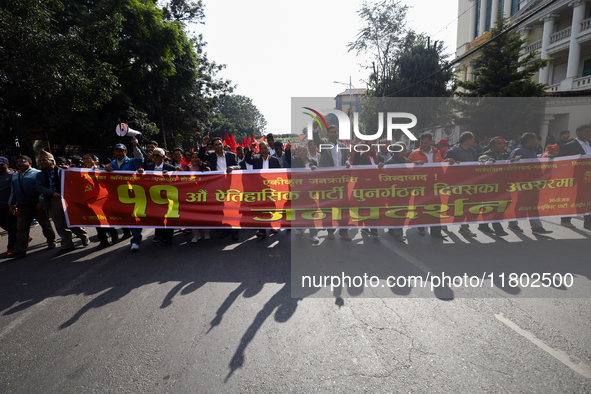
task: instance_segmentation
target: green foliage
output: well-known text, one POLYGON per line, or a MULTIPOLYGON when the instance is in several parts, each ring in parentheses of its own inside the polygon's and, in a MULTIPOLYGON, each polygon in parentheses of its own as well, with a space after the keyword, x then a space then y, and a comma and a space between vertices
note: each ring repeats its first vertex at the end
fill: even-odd
MULTIPOLYGON (((523 56, 522 47, 527 41, 518 34, 510 32, 498 38, 479 51, 479 55, 474 62, 480 66, 474 71, 475 81, 457 81, 457 86, 465 90, 454 92, 460 99, 455 101, 456 110, 461 114, 459 122, 465 125, 478 136, 486 136, 491 137, 500 135, 510 140, 514 135, 529 132, 538 133, 543 119, 544 107, 544 99, 538 98, 543 96, 546 85, 535 82, 532 78, 536 72, 549 64, 547 59, 536 59, 537 53, 531 52, 523 56)), ((491 31, 491 37, 496 37, 510 27, 507 19, 502 19, 491 31)))
POLYGON ((239 95, 229 95, 220 97, 218 105, 215 110, 216 114, 211 128, 210 137, 214 137, 218 136, 223 138, 225 134, 233 134, 238 142, 238 137, 242 138, 246 138, 253 135, 257 138, 265 133, 267 123, 264 117, 259 111, 250 98, 239 95))
MULTIPOLYGON (((532 78, 536 72, 549 64, 547 59, 534 60, 537 56, 537 52, 533 51, 522 57, 521 51, 523 44, 528 41, 517 34, 510 32, 499 37, 479 51, 479 55, 474 62, 480 66, 474 71, 475 81, 457 81, 457 86, 466 91, 456 91, 455 94, 460 97, 540 97, 544 95, 545 85, 535 82, 532 78)), ((510 27, 507 19, 501 19, 491 31, 491 37, 496 37, 510 27)))
POLYGON ((9 0, 0 7, 0 48, 0 127, 33 127, 52 128, 49 137, 52 143, 106 147, 122 141, 114 132, 116 123, 125 122, 132 128, 142 132, 141 138, 163 141, 163 135, 158 136, 158 130, 172 128, 175 138, 170 145, 190 140, 195 132, 209 130, 218 98, 233 91, 229 81, 215 78, 216 73, 224 67, 208 59, 203 49, 205 44, 201 35, 190 37, 186 30, 185 22, 201 22, 203 18, 203 1, 173 0, 162 3, 151 0, 53 0, 42 2, 9 0))

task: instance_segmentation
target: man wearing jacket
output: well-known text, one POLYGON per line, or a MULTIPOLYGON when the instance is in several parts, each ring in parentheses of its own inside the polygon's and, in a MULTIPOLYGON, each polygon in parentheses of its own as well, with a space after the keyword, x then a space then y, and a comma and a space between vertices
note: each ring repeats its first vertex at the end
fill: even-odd
MULTIPOLYGON (((478 155, 475 149, 473 148, 475 140, 473 133, 466 131, 461 134, 459 140, 458 144, 447 150, 444 159, 452 159, 456 162, 474 162, 478 161, 478 155)), ((477 235, 470 230, 468 224, 462 224, 460 227, 459 233, 463 235, 475 237, 477 235)))
MULTIPOLYGON (((169 171, 176 171, 178 167, 176 167, 163 161, 165 154, 164 150, 160 148, 155 148, 152 153, 152 163, 144 164, 136 171, 140 174, 144 174, 144 170, 151 171, 160 172, 165 174, 169 171)), ((170 228, 163 229, 159 228, 155 230, 154 238, 152 242, 157 243, 163 240, 166 246, 172 245, 172 240, 174 232, 174 229, 170 228)))
POLYGON ((75 250, 72 233, 76 234, 82 240, 82 244, 85 248, 90 242, 86 230, 80 227, 72 227, 68 228, 62 204, 61 187, 61 179, 63 175, 63 169, 56 167, 54 157, 51 153, 44 151, 40 151, 40 159, 42 170, 36 176, 36 188, 39 194, 43 196, 45 204, 57 232, 61 238, 61 249, 57 254, 57 257, 75 250))
MULTIPOLYGON (((139 141, 135 138, 132 138, 133 149, 134 158, 132 159, 127 156, 127 147, 123 144, 119 144, 115 145, 114 152, 115 159, 109 164, 104 167, 107 172, 118 171, 136 171, 143 165, 143 155, 137 146, 139 141)), ((139 251, 139 245, 142 239, 142 228, 123 228, 123 235, 122 239, 126 239, 131 232, 131 251, 139 251)))
POLYGON ((241 169, 234 153, 230 152, 225 152, 221 138, 216 137, 211 140, 215 152, 209 153, 206 151, 207 145, 210 141, 209 133, 203 137, 202 145, 199 150, 199 157, 201 161, 209 161, 211 171, 223 171, 230 174, 234 170, 239 170, 241 169))
MULTIPOLYGON (((522 134, 521 138, 521 147, 512 151, 510 155, 510 159, 515 159, 519 158, 526 159, 537 159, 538 157, 535 149, 538 144, 536 134, 530 132, 522 134)), ((540 219, 529 219, 533 234, 543 235, 552 233, 552 231, 544 229, 540 219)), ((517 221, 510 221, 508 227, 510 229, 515 232, 523 232, 523 229, 520 228, 517 221)))
MULTIPOLYGON (((419 138, 420 143, 419 148, 415 150, 409 155, 409 159, 412 163, 420 165, 427 163, 431 163, 442 162, 443 160, 437 148, 431 145, 432 137, 431 133, 423 133, 419 138)), ((447 237, 441 233, 441 226, 430 226, 430 235, 435 238, 444 239, 447 237)), ((425 234, 425 227, 418 227, 418 231, 419 235, 424 236, 425 234)), ((454 159, 449 159, 447 160, 450 164, 454 164, 454 159)))
MULTIPOLYGON (((321 149, 320 154, 321 152, 319 167, 350 168, 349 153, 347 146, 342 142, 338 140, 339 131, 337 126, 333 125, 328 127, 327 134, 327 140, 320 137, 318 129, 314 129, 313 134, 314 143, 321 149), (327 149, 329 145, 331 148, 327 149)), ((348 241, 353 240, 348 234, 348 229, 340 229, 339 234, 342 238, 348 241)), ((335 229, 328 229, 328 239, 333 241, 335 229)))
MULTIPOLYGON (((582 125, 577 128, 576 131, 577 138, 568 142, 564 143, 560 150, 559 156, 563 157, 566 156, 589 155, 591 154, 591 147, 588 140, 591 138, 591 126, 587 125, 582 125)), ((563 217, 561 220, 561 225, 570 228, 576 227, 571 223, 571 217, 563 217)), ((584 215, 584 228, 591 231, 591 215, 584 215)))
POLYGON ((11 194, 9 200, 9 209, 11 214, 16 214, 17 220, 17 232, 14 252, 8 257, 15 258, 20 258, 25 256, 30 238, 29 237, 30 225, 35 218, 43 229, 43 234, 46 238, 49 250, 55 248, 56 242, 55 233, 52 228, 44 206, 43 199, 39 194, 36 187, 36 176, 40 171, 31 167, 32 160, 29 157, 20 155, 16 160, 18 172, 13 175, 12 179, 11 194))

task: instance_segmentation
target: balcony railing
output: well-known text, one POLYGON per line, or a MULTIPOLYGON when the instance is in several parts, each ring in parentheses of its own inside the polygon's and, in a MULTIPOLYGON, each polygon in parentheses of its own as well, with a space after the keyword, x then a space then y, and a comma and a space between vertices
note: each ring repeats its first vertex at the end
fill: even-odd
POLYGON ((542 47, 542 40, 539 40, 525 46, 524 51, 527 53, 534 51, 540 50, 542 47))
POLYGON ((563 39, 567 38, 571 36, 571 26, 567 28, 562 30, 558 32, 551 35, 550 38, 550 42, 551 44, 559 41, 563 39))
POLYGON ((560 88, 561 84, 559 83, 557 84, 549 85, 546 89, 546 91, 556 92, 560 90, 560 88))
POLYGON ((581 23, 581 31, 588 29, 591 27, 591 18, 590 18, 583 20, 581 23))
POLYGON ((582 77, 573 79, 573 83, 572 88, 574 90, 587 89, 591 89, 591 76, 584 76, 586 77, 582 77))

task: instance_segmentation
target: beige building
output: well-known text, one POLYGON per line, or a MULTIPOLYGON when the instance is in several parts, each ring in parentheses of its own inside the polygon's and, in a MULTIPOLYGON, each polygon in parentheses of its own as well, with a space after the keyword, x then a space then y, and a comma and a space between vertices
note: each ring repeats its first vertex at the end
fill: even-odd
POLYGON ((524 52, 538 51, 538 58, 552 59, 548 65, 533 77, 540 82, 548 85, 547 92, 550 97, 568 97, 572 99, 548 100, 546 112, 545 124, 539 135, 544 139, 549 133, 557 137, 561 130, 569 129, 573 135, 577 126, 590 123, 591 117, 589 111, 590 99, 586 97, 591 93, 591 1, 587 0, 459 0, 456 57, 458 58, 472 51, 456 68, 463 80, 474 79, 473 70, 478 67, 474 59, 478 56, 477 47, 491 38, 489 32, 501 15, 509 16, 517 31, 529 40, 523 48, 524 52))
POLYGON ((353 89, 348 89, 343 92, 338 94, 335 98, 335 108, 348 114, 349 108, 353 107, 352 108, 353 112, 361 112, 361 108, 359 107, 359 103, 361 99, 364 95, 367 89, 353 89))

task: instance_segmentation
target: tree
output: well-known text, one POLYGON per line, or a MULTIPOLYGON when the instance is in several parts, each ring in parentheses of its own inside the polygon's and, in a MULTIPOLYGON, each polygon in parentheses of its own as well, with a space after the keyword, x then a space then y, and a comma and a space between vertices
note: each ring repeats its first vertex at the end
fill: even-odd
MULTIPOLYGON (((391 64, 392 60, 398 56, 404 42, 405 28, 405 18, 408 7, 395 0, 382 0, 373 4, 364 1, 358 14, 365 22, 365 26, 359 31, 356 41, 348 44, 348 51, 355 51, 358 56, 362 54, 369 54, 371 58, 371 63, 364 66, 372 71, 373 81, 379 81, 389 78, 392 71, 391 64)), ((376 84, 369 87, 374 90, 377 96, 385 96, 384 86, 376 84)))
POLYGON ((22 126, 40 126, 46 129, 66 122, 74 112, 99 107, 111 98, 117 88, 117 80, 113 72, 113 66, 104 60, 112 55, 117 47, 116 32, 121 29, 122 19, 117 14, 98 19, 83 15, 78 16, 85 23, 67 23, 74 18, 67 14, 65 4, 58 0, 40 2, 31 0, 8 0, 0 6, 0 80, 0 129, 15 127, 22 130, 22 126))
POLYGON ((474 71, 475 81, 457 81, 457 86, 464 89, 464 91, 455 91, 456 96, 463 97, 540 97, 544 95, 545 85, 535 82, 532 78, 540 69, 548 65, 548 59, 542 59, 534 60, 538 53, 533 51, 522 56, 522 46, 528 41, 519 35, 511 32, 501 35, 506 30, 511 28, 507 19, 501 19, 491 31, 492 42, 480 50, 480 54, 475 61, 477 67, 474 71))
POLYGON ((228 95, 220 98, 218 105, 215 110, 216 116, 213 121, 210 136, 221 136, 223 139, 223 134, 233 134, 235 138, 246 138, 252 135, 256 137, 265 133, 267 123, 264 117, 253 103, 251 99, 245 96, 239 95, 228 95))
POLYGON ((528 41, 519 34, 509 32, 499 35, 511 27, 507 19, 501 19, 491 31, 492 42, 480 50, 480 54, 475 61, 474 81, 457 81, 457 86, 465 90, 455 91, 455 95, 461 98, 454 103, 461 116, 460 123, 465 125, 479 136, 503 136, 508 139, 525 132, 539 132, 544 112, 544 100, 540 98, 544 95, 546 85, 535 82, 532 77, 542 68, 548 65, 548 59, 536 59, 537 53, 533 51, 524 55, 521 47, 528 41))

